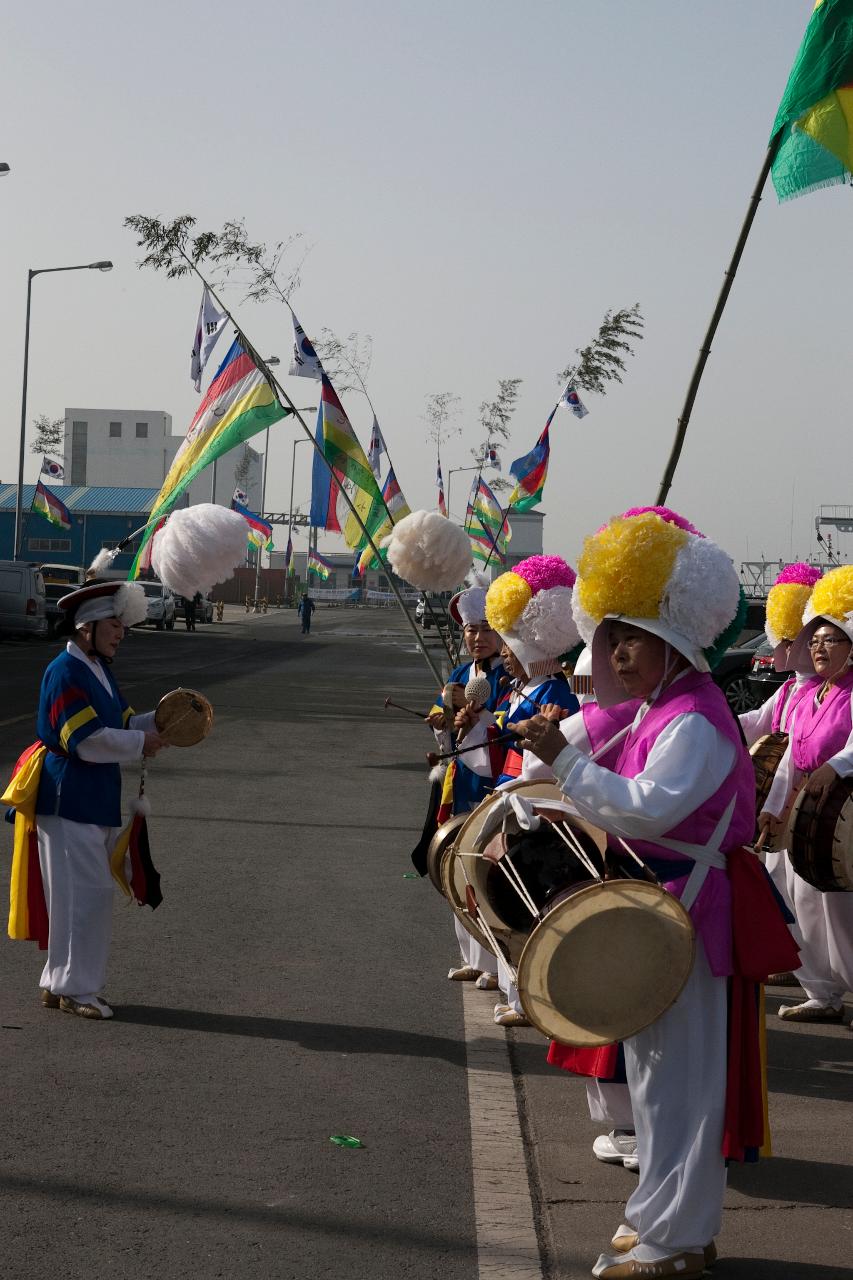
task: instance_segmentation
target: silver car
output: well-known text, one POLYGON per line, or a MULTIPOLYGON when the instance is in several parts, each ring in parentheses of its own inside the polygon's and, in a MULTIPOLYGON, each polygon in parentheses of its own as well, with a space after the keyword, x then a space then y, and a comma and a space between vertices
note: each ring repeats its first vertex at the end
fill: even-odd
POLYGON ((5 560, 0 562, 0 632, 44 636, 48 631, 48 625, 44 579, 38 566, 26 562, 5 560))
POLYGON ((145 582, 141 584, 146 597, 147 609, 146 622, 155 626, 157 630, 174 630, 175 622, 175 604, 174 597, 170 590, 159 583, 145 582))

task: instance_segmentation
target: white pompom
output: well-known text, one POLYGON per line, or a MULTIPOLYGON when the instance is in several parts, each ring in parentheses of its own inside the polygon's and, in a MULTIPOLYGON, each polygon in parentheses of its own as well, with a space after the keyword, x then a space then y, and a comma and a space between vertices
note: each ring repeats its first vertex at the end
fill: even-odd
POLYGON ((131 799, 129 806, 129 812, 133 815, 140 815, 148 818, 151 814, 151 806, 148 797, 144 794, 131 799))
POLYGON ((147 619, 147 601, 142 586, 136 582, 122 582, 115 593, 115 615, 125 627, 130 628, 147 619))
POLYGON ((388 551, 388 561, 393 572, 418 589, 437 591, 452 590, 464 580, 471 567, 471 551, 468 537, 463 530, 446 517, 434 512, 420 510, 412 513, 397 523, 382 544, 388 551))
POLYGON ((215 585, 231 578, 236 567, 245 561, 248 527, 245 519, 236 512, 215 504, 205 503, 175 511, 170 516, 164 528, 157 532, 153 540, 152 565, 158 577, 169 589, 185 597, 192 597, 197 592, 205 594, 215 585))
POLYGON ((573 589, 572 600, 572 606, 573 616, 580 636, 586 646, 591 649, 593 638, 597 625, 592 616, 588 614, 581 604, 579 592, 580 584, 580 578, 578 578, 573 589))
POLYGON ((92 561, 87 572, 87 576, 92 577, 100 577, 106 571, 110 569, 116 558, 120 553, 118 548, 112 549, 102 548, 95 556, 92 561))
POLYGON ((443 782, 448 765, 443 762, 439 762, 430 769, 429 776, 429 780, 431 784, 440 784, 443 782))
POLYGON ((731 623, 737 613, 739 601, 739 582, 737 572, 730 558, 722 549, 709 539, 690 537, 677 554, 673 570, 660 609, 661 620, 703 649, 711 645, 731 623))
POLYGON ((575 647, 579 642, 579 631, 572 613, 572 588, 558 586, 541 591, 534 595, 525 608, 516 629, 522 636, 532 641, 549 655, 557 656, 575 647))

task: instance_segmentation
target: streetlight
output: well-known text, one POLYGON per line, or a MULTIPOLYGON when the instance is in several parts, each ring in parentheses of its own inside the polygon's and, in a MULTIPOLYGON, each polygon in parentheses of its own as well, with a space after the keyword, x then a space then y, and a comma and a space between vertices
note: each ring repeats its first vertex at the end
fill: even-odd
POLYGON ((18 476, 15 518, 13 559, 17 559, 20 551, 19 545, 22 520, 22 501, 25 448, 28 367, 28 355, 32 281, 35 276, 42 274, 82 270, 96 270, 104 272, 112 270, 113 263, 104 259, 95 262, 67 267, 35 269, 28 270, 22 397, 18 476))
POLYGON ((478 471, 482 469, 480 465, 454 468, 448 471, 447 491, 446 496, 448 512, 451 513, 450 498, 450 489, 452 476, 455 472, 470 471, 478 471))

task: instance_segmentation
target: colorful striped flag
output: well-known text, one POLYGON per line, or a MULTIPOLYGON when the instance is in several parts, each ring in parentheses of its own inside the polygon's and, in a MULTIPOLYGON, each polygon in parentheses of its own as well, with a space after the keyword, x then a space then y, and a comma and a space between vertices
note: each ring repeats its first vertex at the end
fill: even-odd
POLYGON ((505 520, 503 511, 495 495, 481 476, 475 482, 469 501, 465 523, 471 545, 472 557, 485 563, 495 560, 502 564, 505 562, 506 547, 512 533, 505 520))
POLYGON ((244 506, 236 499, 232 499, 231 508, 244 518, 248 527, 248 539, 251 545, 267 550, 273 550, 272 526, 258 515, 244 506))
MULTIPOLYGON (((378 546, 384 537, 391 532, 393 525, 399 520, 410 514, 410 508, 398 484, 393 468, 390 468, 382 491, 382 499, 388 514, 382 524, 375 531, 371 531, 372 540, 378 546)), ((361 576, 369 568, 379 568, 380 564, 367 540, 363 538, 357 549, 357 561, 353 576, 361 576)))
POLYGON ((62 529, 67 530, 71 528, 71 516, 65 504, 39 480, 36 486, 31 509, 39 514, 50 523, 62 529))
POLYGON ((853 171, 853 3, 849 0, 817 0, 790 75, 772 128, 770 145, 775 151, 772 166, 772 178, 779 201, 783 201, 817 189, 847 181, 853 171))
POLYGON ((328 376, 323 373, 321 394, 315 438, 329 467, 316 452, 313 460, 310 525, 342 534, 347 546, 353 549, 362 541, 363 533, 359 522, 340 497, 340 486, 345 485, 348 496, 370 534, 382 524, 386 514, 379 487, 368 460, 328 376))
POLYGON ((203 398, 152 507, 152 519, 129 576, 134 579, 140 572, 140 558, 151 536, 154 518, 168 514, 191 482, 205 467, 247 439, 290 414, 277 400, 268 381, 238 337, 233 343, 203 398))
POLYGON ((550 450, 550 441, 549 432, 555 409, 551 414, 534 448, 527 454, 513 462, 509 469, 516 481, 516 485, 509 499, 508 506, 513 507, 520 512, 525 512, 541 502, 548 469, 550 450))
POLYGON ((308 552, 307 571, 308 575, 313 574, 324 581, 328 579, 330 572, 335 572, 336 566, 327 560, 314 549, 308 552))
POLYGON ((438 490, 438 509, 439 513, 447 517, 448 513, 446 502, 440 458, 437 462, 436 482, 438 490))

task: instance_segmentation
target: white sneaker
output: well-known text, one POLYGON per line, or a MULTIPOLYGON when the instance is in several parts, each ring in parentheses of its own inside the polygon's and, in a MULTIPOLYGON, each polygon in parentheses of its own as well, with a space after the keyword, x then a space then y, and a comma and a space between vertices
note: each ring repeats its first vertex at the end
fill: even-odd
POLYGON ((597 1137, 593 1144, 593 1152, 596 1158, 605 1163, 621 1164, 626 1168, 636 1172, 640 1166, 636 1152, 637 1148, 636 1134, 615 1129, 608 1134, 597 1137))

